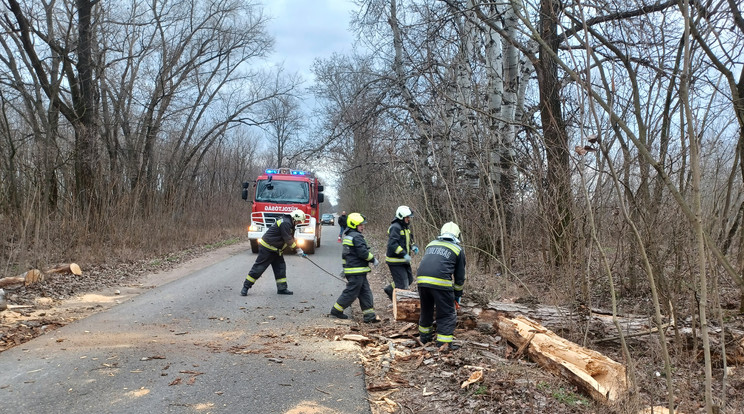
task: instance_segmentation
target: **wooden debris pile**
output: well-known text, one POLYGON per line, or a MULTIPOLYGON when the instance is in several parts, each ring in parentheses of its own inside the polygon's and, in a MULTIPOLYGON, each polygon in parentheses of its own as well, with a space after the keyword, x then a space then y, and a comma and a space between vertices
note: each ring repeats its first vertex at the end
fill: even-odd
MULTIPOLYGON (((545 372, 562 377, 596 401, 609 404, 623 397, 628 388, 624 366, 598 352, 580 346, 563 338, 531 319, 519 316, 511 318, 502 312, 493 313, 478 310, 478 314, 487 317, 483 319, 473 315, 473 307, 464 307, 461 311, 460 322, 470 320, 470 328, 487 323, 501 338, 485 335, 479 336, 492 339, 486 342, 466 341, 464 346, 469 355, 477 355, 478 359, 467 365, 442 368, 447 361, 460 355, 462 350, 449 354, 430 345, 422 346, 417 337, 417 323, 420 310, 417 292, 395 289, 393 304, 393 317, 400 322, 406 322, 403 327, 393 332, 346 335, 343 339, 357 341, 364 350, 361 357, 367 370, 369 391, 373 397, 372 402, 384 412, 394 412, 401 408, 396 401, 396 393, 416 391, 419 396, 429 396, 442 393, 424 380, 412 382, 403 374, 420 371, 429 372, 429 376, 441 376, 451 383, 452 389, 473 387, 478 388, 485 379, 491 367, 511 363, 505 356, 518 361, 523 355, 538 364, 545 372), (497 343, 503 338, 518 351, 512 351, 497 343)), ((466 337, 460 328, 456 334, 457 340, 466 337)))

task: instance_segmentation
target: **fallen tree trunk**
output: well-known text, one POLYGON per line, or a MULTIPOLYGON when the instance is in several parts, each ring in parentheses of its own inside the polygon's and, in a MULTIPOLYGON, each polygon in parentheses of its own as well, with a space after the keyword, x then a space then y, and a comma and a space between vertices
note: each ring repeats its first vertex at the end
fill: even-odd
POLYGON ((400 289, 393 289, 393 315, 395 320, 401 321, 414 322, 418 324, 420 312, 420 300, 418 292, 400 289))
POLYGON ((15 288, 23 286, 27 286, 37 282, 43 280, 44 276, 38 269, 32 269, 19 276, 11 277, 0 278, 0 288, 15 288))
MULTIPOLYGON (((493 322, 499 314, 514 315, 523 315, 538 321, 544 326, 554 331, 561 331, 578 327, 589 330, 593 339, 599 339, 618 334, 610 312, 597 309, 579 308, 573 308, 562 306, 553 306, 540 304, 532 306, 521 304, 491 301, 480 314, 479 319, 484 322, 493 322)), ((624 335, 642 335, 652 333, 656 326, 647 315, 618 315, 618 320, 624 335)))
MULTIPOLYGON (((543 305, 527 305, 492 301, 477 316, 478 322, 485 322, 494 325, 498 317, 503 315, 510 316, 523 315, 537 321, 543 326, 555 332, 574 331, 579 327, 581 331, 588 328, 591 340, 596 343, 614 341, 619 341, 619 336, 610 312, 597 309, 589 310, 585 308, 574 309, 567 307, 543 305)), ((729 365, 744 365, 744 331, 732 326, 726 326, 725 331, 716 326, 710 326, 709 331, 713 360, 722 361, 721 350, 721 336, 725 337, 727 361, 729 365)), ((617 316, 623 334, 626 339, 658 341, 658 329, 648 316, 628 314, 622 314, 617 316)), ((701 333, 679 322, 676 327, 672 322, 665 322, 662 327, 667 333, 667 339, 671 340, 675 337, 673 329, 679 329, 678 334, 687 349, 693 349, 696 343, 698 348, 702 350, 701 333)))
POLYGON ((544 327, 528 318, 521 316, 510 318, 499 316, 496 322, 496 326, 501 336, 542 367, 566 379, 581 389, 595 400, 602 402, 608 402, 615 401, 627 391, 627 384, 625 366, 595 351, 580 346, 560 337, 544 327))

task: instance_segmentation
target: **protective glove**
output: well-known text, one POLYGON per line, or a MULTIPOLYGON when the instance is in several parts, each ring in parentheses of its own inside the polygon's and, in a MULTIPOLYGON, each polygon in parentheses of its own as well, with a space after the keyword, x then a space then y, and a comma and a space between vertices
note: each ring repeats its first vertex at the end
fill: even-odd
POLYGON ((377 258, 373 258, 372 265, 376 267, 377 266, 379 265, 379 260, 377 258))
POLYGON ((305 257, 307 256, 301 248, 298 248, 297 251, 297 255, 301 257, 305 257))
POLYGON ((463 293, 462 291, 455 291, 454 294, 455 300, 458 304, 461 303, 461 300, 463 293))
POLYGON ((418 254, 419 250, 419 247, 415 244, 413 244, 412 249, 412 251, 415 253, 413 254, 418 254))
POLYGON ((404 260, 408 263, 412 262, 411 261, 411 256, 408 254, 407 253, 404 257, 404 260))

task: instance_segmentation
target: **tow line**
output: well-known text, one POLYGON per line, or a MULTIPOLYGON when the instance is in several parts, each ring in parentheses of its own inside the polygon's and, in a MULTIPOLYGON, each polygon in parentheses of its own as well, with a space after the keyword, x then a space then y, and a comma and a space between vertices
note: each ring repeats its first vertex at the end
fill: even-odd
POLYGON ((320 266, 313 261, 306 255, 302 256, 307 259, 309 261, 315 266, 330 276, 338 280, 344 282, 342 283, 347 284, 347 281, 333 274, 320 266))

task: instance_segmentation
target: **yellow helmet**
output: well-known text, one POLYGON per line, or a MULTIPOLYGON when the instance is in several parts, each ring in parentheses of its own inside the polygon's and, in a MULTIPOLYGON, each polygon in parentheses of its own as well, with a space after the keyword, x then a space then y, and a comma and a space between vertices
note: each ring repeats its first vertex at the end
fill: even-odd
POLYGON ((347 223, 347 227, 354 229, 356 229, 358 225, 363 224, 367 222, 365 217, 359 213, 354 213, 348 214, 347 223))
POLYGON ((452 222, 446 222, 442 227, 440 233, 441 236, 452 236, 456 239, 460 237, 460 231, 459 227, 456 223, 452 222))

